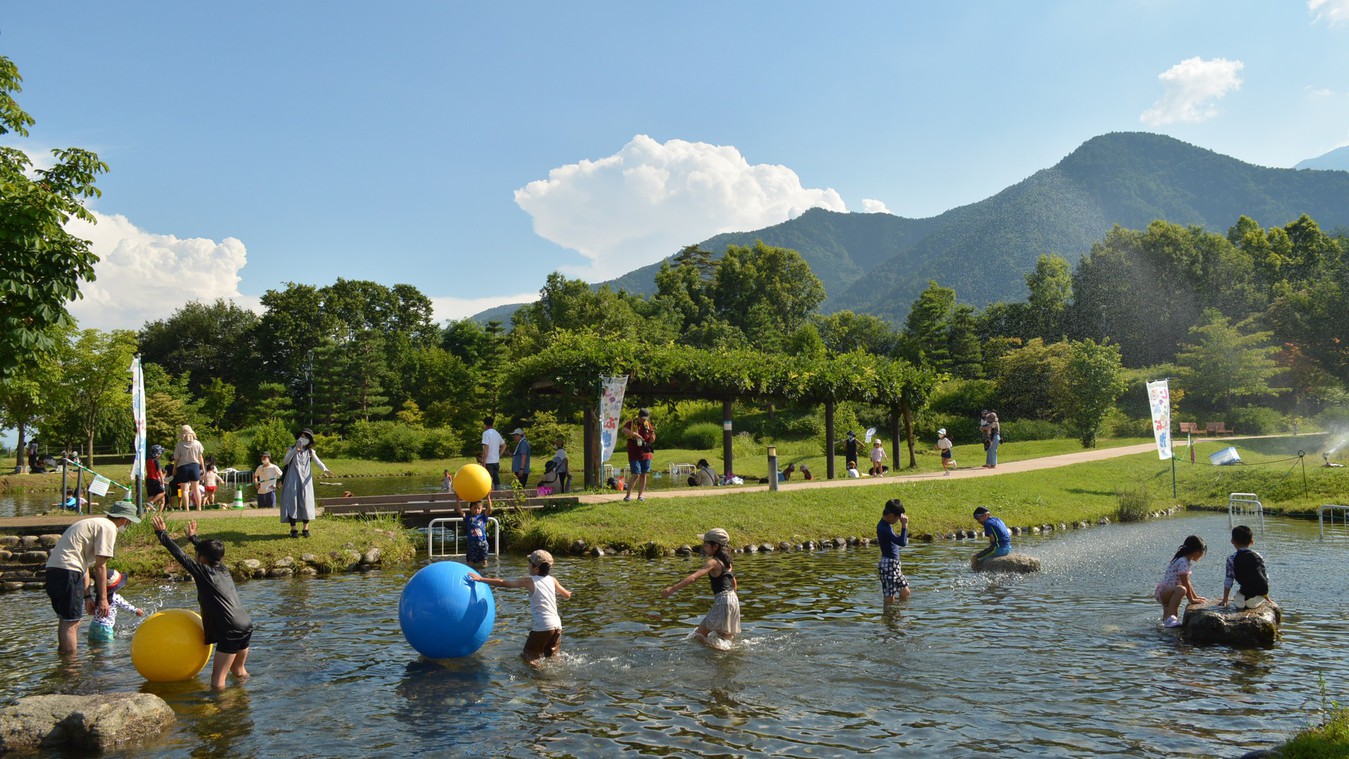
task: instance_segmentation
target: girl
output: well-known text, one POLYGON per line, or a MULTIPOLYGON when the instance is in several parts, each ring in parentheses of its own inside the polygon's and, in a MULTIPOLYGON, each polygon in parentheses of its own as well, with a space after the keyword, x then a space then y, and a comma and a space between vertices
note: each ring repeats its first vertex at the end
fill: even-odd
POLYGON ((949 476, 951 470, 956 468, 956 463, 952 453, 953 445, 948 436, 945 428, 938 429, 938 438, 936 446, 940 454, 944 471, 944 476, 949 476))
POLYGON ((208 506, 212 506, 216 505, 215 498, 219 485, 223 480, 219 472, 214 457, 207 457, 205 464, 205 470, 202 477, 202 482, 204 489, 204 505, 208 506))
POLYGON ((104 616, 95 615, 89 629, 89 637, 91 642, 109 642, 115 640, 115 624, 119 608, 134 613, 139 617, 145 617, 144 610, 135 606, 124 599, 118 592, 126 586, 126 576, 116 569, 108 569, 107 590, 109 601, 108 613, 104 616))
POLYGON ((872 463, 872 467, 869 473, 872 476, 880 476, 884 473, 884 468, 882 463, 886 457, 881 440, 875 439, 872 450, 870 454, 870 459, 872 463))
POLYGON ((705 534, 702 550, 708 557, 703 567, 677 583, 662 590, 661 598, 667 598, 705 575, 709 578, 714 596, 714 605, 693 634, 703 644, 716 647, 708 637, 713 632, 729 644, 740 631, 740 606, 737 594, 737 582, 733 574, 729 548, 729 536, 726 530, 716 527, 705 534))
POLYGON ((149 449, 146 464, 146 494, 150 497, 146 505, 151 511, 155 507, 164 508, 165 498, 164 473, 160 466, 159 459, 163 453, 163 447, 159 445, 151 445, 149 449))
POLYGON ((193 505, 201 510, 201 502, 197 495, 197 484, 201 479, 203 472, 203 448, 190 425, 181 425, 179 439, 173 455, 174 475, 174 485, 182 493, 181 500, 185 510, 190 510, 193 505))
POLYGON ((1179 627, 1181 623, 1178 617, 1179 607, 1182 599, 1188 599, 1190 604, 1202 604, 1206 602, 1205 598, 1197 595, 1191 583, 1191 565, 1200 560, 1206 552, 1206 543, 1196 535, 1189 535, 1184 541, 1173 557, 1162 579, 1155 588, 1154 597, 1163 607, 1163 625, 1169 628, 1179 627))

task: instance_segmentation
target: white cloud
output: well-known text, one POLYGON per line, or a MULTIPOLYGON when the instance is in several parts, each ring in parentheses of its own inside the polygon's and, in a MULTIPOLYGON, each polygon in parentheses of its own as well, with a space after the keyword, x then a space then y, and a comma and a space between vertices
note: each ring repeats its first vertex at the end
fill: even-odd
POLYGON ((123 215, 95 213, 97 225, 74 219, 66 225, 69 232, 91 242, 91 249, 101 257, 95 267, 96 279, 82 287, 82 298, 68 305, 81 327, 107 329, 139 329, 146 321, 165 318, 188 302, 196 300, 211 302, 219 298, 232 299, 242 306, 256 310, 261 307, 256 298, 241 295, 238 289, 240 271, 247 262, 246 248, 240 240, 229 236, 220 242, 201 238, 180 239, 171 235, 156 234, 140 229, 123 215))
POLYGON ((674 140, 663 143, 639 134, 615 154, 595 161, 585 160, 550 170, 548 179, 534 181, 515 192, 515 202, 533 218, 535 233, 589 259, 589 267, 572 267, 569 273, 591 279, 609 278, 655 261, 721 232, 754 230, 790 219, 815 206, 845 212, 847 206, 835 190, 804 188, 797 174, 786 166, 748 163, 735 147, 674 140))
POLYGON ((1349 25, 1349 0, 1308 0, 1308 10, 1313 14, 1313 20, 1318 22, 1323 21, 1329 26, 1333 28, 1349 25))
POLYGON ((517 303, 531 303, 538 300, 540 294, 536 291, 513 295, 489 296, 474 298, 463 298, 444 296, 430 296, 433 307, 433 317, 438 323, 450 320, 457 320, 469 317, 488 309, 503 305, 517 303))
POLYGON ((1308 95, 1319 98, 1332 97, 1336 94, 1332 89, 1321 87, 1319 88, 1308 85, 1305 89, 1308 95))
POLYGON ((1181 62, 1159 75, 1164 88, 1164 95, 1140 116, 1140 120, 1152 126, 1158 126, 1179 122, 1198 123, 1217 116, 1216 101, 1241 87, 1242 81, 1239 74, 1245 63, 1220 58, 1208 60, 1195 57, 1181 62))
POLYGON ((862 202, 862 208, 864 213, 880 213, 891 214, 893 213, 886 205, 883 201, 874 199, 864 198, 862 202))

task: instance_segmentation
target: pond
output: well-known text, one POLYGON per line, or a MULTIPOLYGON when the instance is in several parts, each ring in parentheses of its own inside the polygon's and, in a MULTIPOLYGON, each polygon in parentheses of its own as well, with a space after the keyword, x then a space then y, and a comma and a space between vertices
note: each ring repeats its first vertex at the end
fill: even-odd
MULTIPOLYGON (((1195 575, 1200 593, 1219 598, 1229 525, 1225 515, 1202 515, 1020 539, 1019 547, 1043 559, 1045 572, 1021 578, 974 576, 966 568, 971 542, 911 546, 903 555, 914 596, 894 612, 883 612, 875 579, 875 548, 738 557, 745 634, 731 651, 710 650, 686 638, 711 602, 704 582, 663 601, 658 590, 695 568, 692 559, 561 558, 556 575, 576 596, 560 603, 565 627, 562 659, 534 672, 516 659, 530 622, 525 592, 499 589, 496 632, 477 655, 448 663, 422 662, 402 638, 397 621, 398 594, 415 567, 356 575, 243 583, 239 588, 257 624, 248 684, 212 696, 204 674, 192 683, 145 685, 127 654, 135 620, 123 614, 117 641, 65 665, 54 653, 54 619, 43 593, 8 595, 6 633, 0 640, 0 692, 9 697, 54 692, 152 691, 166 697, 181 718, 171 735, 136 756, 338 755, 596 755, 628 750, 659 754, 820 756, 846 754, 1081 756, 1230 756, 1275 743, 1307 725, 1319 703, 1318 674, 1342 700, 1349 667, 1342 650, 1349 600, 1343 590, 1349 539, 1344 529, 1320 542, 1315 522, 1272 518, 1255 545, 1267 558, 1273 595, 1286 609, 1283 639, 1270 651, 1190 647, 1159 626, 1152 588, 1182 537, 1194 531, 1211 544, 1195 575)), ((196 607, 191 584, 131 584, 124 595, 144 607, 196 607)), ((510 577, 524 573, 524 559, 506 555, 492 569, 510 577)))

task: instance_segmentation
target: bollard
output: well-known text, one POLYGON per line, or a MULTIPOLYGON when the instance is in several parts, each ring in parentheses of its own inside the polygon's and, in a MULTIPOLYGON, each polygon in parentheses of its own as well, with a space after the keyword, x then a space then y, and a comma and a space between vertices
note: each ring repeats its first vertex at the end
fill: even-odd
POLYGON ((233 508, 237 509, 241 509, 245 508, 243 497, 243 485, 237 485, 233 504, 233 508))
POLYGON ((769 491, 773 492, 778 491, 779 481, 777 453, 775 445, 767 447, 769 491))

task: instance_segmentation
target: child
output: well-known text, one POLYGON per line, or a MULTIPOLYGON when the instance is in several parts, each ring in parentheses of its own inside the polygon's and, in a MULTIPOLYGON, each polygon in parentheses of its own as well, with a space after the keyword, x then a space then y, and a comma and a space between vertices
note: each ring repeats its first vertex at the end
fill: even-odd
POLYGON ((987 508, 981 506, 975 509, 973 516, 984 528, 984 534, 990 538, 990 545, 975 555, 971 561, 972 568, 977 569, 984 562, 992 558, 1005 556, 1011 553, 1011 531, 1000 519, 992 516, 987 508))
POLYGON ((101 616, 95 615, 89 629, 89 638, 91 643, 114 641, 115 635, 115 625, 118 607, 133 612, 139 617, 144 617, 144 610, 135 606, 127 601, 116 592, 126 586, 126 576, 114 569, 109 569, 107 573, 107 591, 109 603, 107 615, 101 616))
POLYGON ((152 510, 156 507, 164 509, 166 496, 164 475, 158 459, 163 455, 163 447, 159 445, 153 445, 149 447, 146 463, 146 478, 145 482, 146 494, 150 498, 146 503, 147 509, 152 510))
POLYGON ((908 544, 907 528, 908 520, 905 508, 899 499, 890 499, 884 506, 882 516, 876 527, 877 538, 881 553, 878 571, 885 605, 891 605, 896 599, 907 600, 910 595, 909 585, 903 574, 898 550, 908 544), (901 531, 897 536, 893 530, 893 525, 897 522, 901 523, 901 531))
POLYGON ((1203 540, 1197 536, 1191 534, 1184 541, 1173 557, 1165 572, 1163 577, 1154 590, 1154 597, 1163 607, 1163 625, 1169 628, 1179 627, 1181 623, 1178 617, 1179 607, 1182 599, 1188 599, 1191 604, 1204 604, 1206 599, 1195 594, 1190 576, 1192 564, 1200 560, 1206 552, 1206 546, 1203 540))
POLYGON ((463 521, 467 535, 467 563, 473 566, 486 567, 487 563, 488 547, 487 534, 488 520, 492 512, 490 493, 486 496, 486 505, 485 509, 481 500, 470 503, 469 512, 465 517, 461 502, 456 498, 456 513, 463 521))
POLYGON ((1248 526, 1240 525, 1232 529, 1231 543, 1237 551, 1227 558, 1222 605, 1227 606, 1234 583, 1238 585, 1238 590, 1232 597, 1233 606, 1238 609, 1254 609, 1268 601, 1269 586, 1263 558, 1256 552, 1251 549, 1253 542, 1253 532, 1248 526))
POLYGON ((545 463, 545 469, 543 474, 540 479, 536 484, 536 493, 540 496, 550 495, 554 493, 560 492, 560 481, 556 469, 556 460, 550 460, 545 463))
POLYGON ((947 436, 947 432, 945 428, 938 429, 938 438, 936 446, 940 453, 945 476, 949 476, 951 470, 956 469, 956 462, 954 461, 952 451, 953 445, 951 441, 947 436))
POLYGON ((163 518, 155 515, 152 521, 157 537, 179 564, 191 574, 196 584, 206 642, 216 646, 211 680, 213 690, 224 690, 227 671, 242 680, 250 676, 245 667, 248 656, 253 624, 237 593, 229 569, 222 563, 226 548, 220 540, 198 540, 196 520, 187 524, 186 535, 198 552, 195 562, 169 537, 163 518))
POLYGON ((66 493, 66 499, 62 502, 62 507, 67 510, 78 512, 82 512, 89 502, 77 493, 74 488, 67 488, 66 493))
POLYGON ((570 483, 569 462, 567 453, 564 448, 565 444, 565 439, 558 438, 553 441, 555 448, 555 453, 552 459, 555 463, 560 485, 560 489, 555 492, 568 492, 570 483))
POLYGON ((215 506, 215 495, 222 479, 218 471, 217 465, 213 457, 207 457, 205 471, 202 477, 202 485, 204 490, 203 509, 205 505, 215 506))
POLYGON ((807 465, 804 464, 800 467, 800 471, 804 479, 808 481, 813 480, 813 474, 807 465))
POLYGON ((879 438, 874 441, 870 456, 872 466, 869 472, 870 476, 880 476, 885 472, 882 463, 886 457, 881 441, 879 438))
POLYGON ((449 469, 444 469, 444 472, 441 485, 441 491, 446 493, 451 492, 453 479, 449 469))
POLYGON ((707 558, 704 566, 677 583, 662 590, 661 597, 665 599, 704 576, 709 578, 714 596, 713 607, 695 630, 694 637, 706 645, 715 646, 708 636, 713 632, 729 644, 740 631, 740 604, 736 593, 737 583, 732 570, 732 563, 729 551, 729 536, 726 530, 717 527, 705 533, 702 549, 707 558))
POLYGON ((556 601, 558 595, 569 600, 573 595, 551 576, 552 556, 548 551, 540 549, 529 554, 529 575, 511 580, 496 578, 484 578, 474 573, 468 575, 471 580, 498 587, 528 589, 533 625, 520 657, 532 667, 538 667, 540 658, 551 658, 559 653, 562 629, 556 601))
POLYGON ((847 474, 848 478, 860 478, 861 476, 855 461, 847 461, 847 474))

